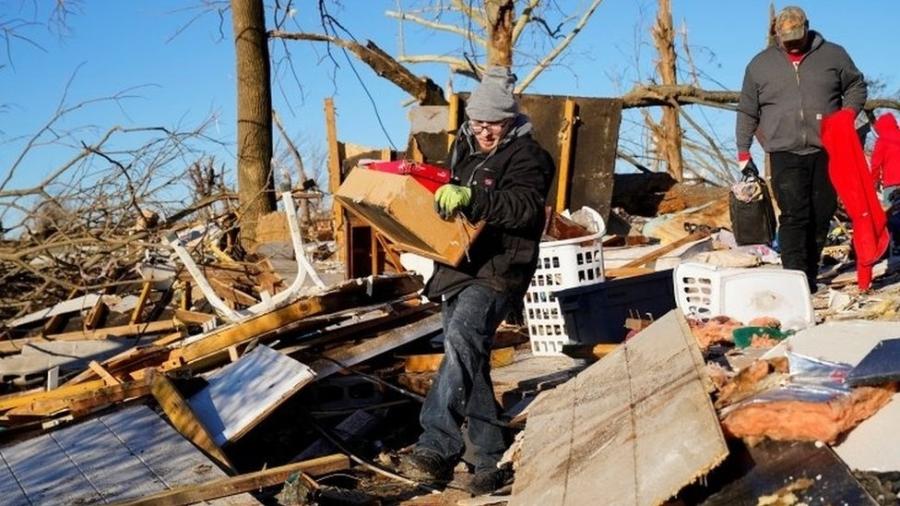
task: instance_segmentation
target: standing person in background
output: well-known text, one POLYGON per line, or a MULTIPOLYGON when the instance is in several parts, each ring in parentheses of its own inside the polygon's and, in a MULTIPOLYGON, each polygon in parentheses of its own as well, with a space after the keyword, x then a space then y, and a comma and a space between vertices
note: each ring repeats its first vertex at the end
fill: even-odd
POLYGON ((819 132, 822 118, 842 108, 850 109, 857 114, 863 109, 867 96, 867 86, 862 75, 843 47, 827 41, 818 32, 810 30, 806 14, 801 8, 792 6, 783 9, 776 18, 775 30, 777 43, 756 55, 746 68, 737 115, 736 140, 739 160, 743 174, 758 174, 749 152, 754 134, 770 157, 772 185, 780 210, 778 234, 784 268, 802 271, 806 274, 811 291, 815 292, 820 258, 837 204, 837 198, 828 176, 828 157, 822 146, 819 132))

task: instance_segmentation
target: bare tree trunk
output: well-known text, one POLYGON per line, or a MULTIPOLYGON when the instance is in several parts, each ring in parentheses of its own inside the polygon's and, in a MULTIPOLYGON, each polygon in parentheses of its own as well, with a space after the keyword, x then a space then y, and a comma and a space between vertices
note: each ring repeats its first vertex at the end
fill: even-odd
POLYGON ((258 218, 277 209, 274 191, 274 179, 271 168, 272 150, 272 116, 270 78, 270 68, 263 0, 231 0, 236 59, 238 131, 238 184, 241 219, 241 243, 246 248, 250 248, 254 242, 258 218))
POLYGON ((511 67, 513 54, 513 41, 515 0, 485 0, 485 9, 490 30, 488 48, 488 65, 511 67))
MULTIPOLYGON (((677 85, 676 66, 676 59, 674 43, 674 33, 670 0, 659 0, 658 15, 652 33, 655 45, 659 54, 657 65, 657 70, 663 85, 677 85)), ((661 144, 659 151, 666 158, 669 173, 679 182, 683 180, 682 131, 679 122, 679 116, 676 103, 663 110, 661 135, 659 140, 661 144)))

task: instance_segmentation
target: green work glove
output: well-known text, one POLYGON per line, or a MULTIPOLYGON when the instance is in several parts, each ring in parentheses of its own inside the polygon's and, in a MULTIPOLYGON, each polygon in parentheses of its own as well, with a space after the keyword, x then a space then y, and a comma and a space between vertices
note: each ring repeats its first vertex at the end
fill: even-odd
POLYGON ((470 188, 451 184, 445 184, 439 188, 435 194, 435 209, 443 219, 448 219, 461 209, 467 207, 471 200, 472 192, 470 188))

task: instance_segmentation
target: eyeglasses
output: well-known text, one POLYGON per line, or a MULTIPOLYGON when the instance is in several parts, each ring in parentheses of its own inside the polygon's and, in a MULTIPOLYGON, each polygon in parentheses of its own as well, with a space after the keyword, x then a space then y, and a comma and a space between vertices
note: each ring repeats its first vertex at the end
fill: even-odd
POLYGON ((469 120, 468 123, 473 133, 477 135, 480 134, 486 130, 496 134, 500 132, 506 126, 506 121, 502 120, 497 122, 490 122, 473 120, 469 120))

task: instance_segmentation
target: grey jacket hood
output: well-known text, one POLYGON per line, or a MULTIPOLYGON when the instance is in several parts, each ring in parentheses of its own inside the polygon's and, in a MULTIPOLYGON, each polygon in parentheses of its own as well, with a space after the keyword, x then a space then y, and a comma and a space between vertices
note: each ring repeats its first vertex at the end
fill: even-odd
POLYGON ((821 149, 820 126, 824 117, 844 107, 861 111, 867 98, 867 86, 863 76, 843 47, 827 41, 818 32, 810 31, 812 42, 809 50, 796 68, 780 44, 770 47, 757 54, 746 68, 737 114, 736 129, 736 144, 739 152, 749 151, 754 134, 767 152, 787 152, 807 154, 821 149))

